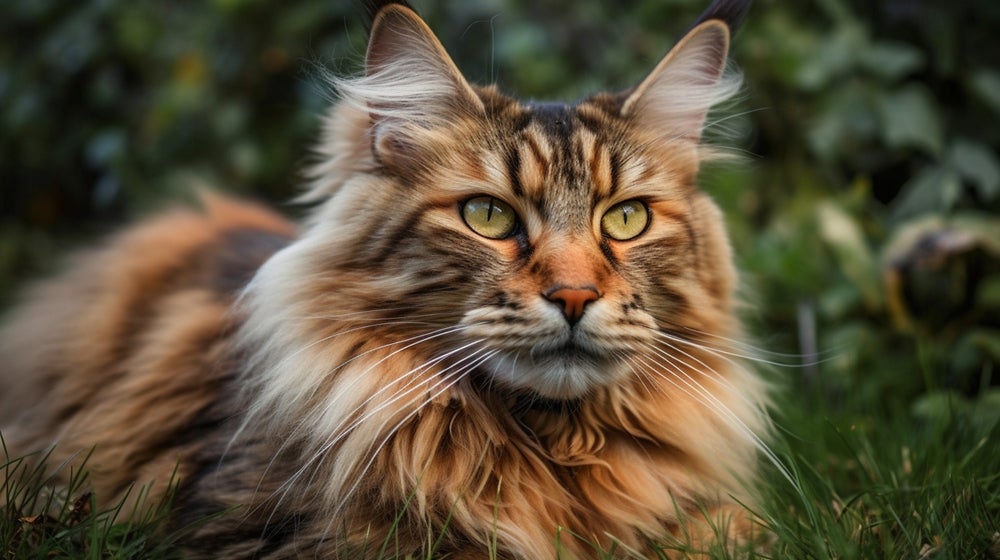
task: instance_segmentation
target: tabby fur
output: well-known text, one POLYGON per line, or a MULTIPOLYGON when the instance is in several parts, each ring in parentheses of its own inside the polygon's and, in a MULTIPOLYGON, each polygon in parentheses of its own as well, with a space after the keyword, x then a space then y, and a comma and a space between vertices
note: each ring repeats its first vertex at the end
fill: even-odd
POLYGON ((722 215, 695 181, 702 165, 719 154, 701 141, 708 109, 735 94, 739 81, 724 71, 730 36, 749 2, 716 1, 643 82, 622 94, 601 93, 574 104, 524 102, 466 82, 425 23, 403 2, 371 2, 371 33, 364 76, 334 80, 340 98, 327 118, 304 199, 315 207, 299 227, 258 206, 208 195, 201 210, 178 210, 141 222, 69 261, 64 273, 31 289, 0 335, 0 429, 13 453, 24 453, 55 444, 50 461, 64 475, 89 452, 89 483, 101 501, 112 504, 134 485, 154 481, 154 498, 175 471, 181 484, 175 500, 176 527, 195 525, 183 543, 188 558, 366 557, 386 542, 402 555, 425 551, 460 558, 589 558, 599 546, 619 556, 653 554, 671 538, 704 547, 716 533, 739 540, 754 527, 743 505, 767 426, 764 383, 738 360, 742 335, 734 310, 735 273, 722 215), (481 236, 463 218, 463 204, 478 195, 505 202, 517 214, 517 230, 500 240, 481 236), (637 237, 619 241, 602 232, 601 217, 617 203, 636 199, 648 210, 649 223, 637 237))

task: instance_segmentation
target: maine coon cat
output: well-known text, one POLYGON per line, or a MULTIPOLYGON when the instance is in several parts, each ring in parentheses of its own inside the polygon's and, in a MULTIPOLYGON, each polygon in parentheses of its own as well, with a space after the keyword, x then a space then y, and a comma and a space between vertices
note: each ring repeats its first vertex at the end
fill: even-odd
POLYGON ((720 211, 695 183, 701 165, 717 153, 701 142, 707 111, 736 92, 739 82, 725 71, 729 39, 750 2, 716 0, 639 86, 621 93, 601 93, 574 104, 524 102, 466 82, 427 26, 405 2, 370 2, 371 31, 364 76, 335 80, 340 99, 329 113, 305 198, 316 206, 298 226, 260 207, 209 195, 201 210, 178 210, 144 221, 69 261, 63 274, 33 288, 0 335, 0 429, 15 454, 55 445, 51 465, 89 455, 90 482, 98 498, 110 504, 133 485, 156 481, 155 495, 177 469, 176 524, 204 520, 183 544, 193 558, 368 557, 387 542, 400 554, 427 552, 454 558, 588 558, 600 547, 616 555, 651 555, 673 539, 705 547, 715 532, 739 540, 754 525, 744 506, 766 424, 763 382, 736 359, 742 333, 733 309, 736 277, 720 211))

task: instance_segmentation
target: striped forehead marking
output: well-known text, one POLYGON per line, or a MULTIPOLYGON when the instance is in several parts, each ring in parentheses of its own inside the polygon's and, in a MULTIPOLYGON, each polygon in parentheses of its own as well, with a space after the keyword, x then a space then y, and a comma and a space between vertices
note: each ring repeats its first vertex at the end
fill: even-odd
POLYGON ((618 175, 618 161, 599 122, 591 117, 583 119, 577 107, 561 103, 532 103, 524 106, 527 110, 513 149, 516 153, 508 157, 511 175, 511 181, 517 194, 525 194, 539 202, 557 195, 552 189, 558 189, 558 196, 571 195, 585 195, 589 199, 614 195, 618 175))

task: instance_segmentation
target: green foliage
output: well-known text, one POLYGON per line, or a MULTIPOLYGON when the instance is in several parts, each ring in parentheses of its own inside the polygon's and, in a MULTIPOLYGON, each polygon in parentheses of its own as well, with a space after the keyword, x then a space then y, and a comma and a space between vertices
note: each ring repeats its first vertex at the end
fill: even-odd
MULTIPOLYGON (((710 169, 702 182, 727 210, 757 337, 767 349, 800 354, 801 363, 780 373, 787 390, 779 399, 779 454, 799 477, 798 490, 775 474, 762 514, 779 536, 779 558, 844 557, 968 558, 986 556, 1000 525, 996 366, 1000 361, 1000 168, 1000 51, 1000 2, 832 0, 799 3, 758 0, 734 43, 734 55, 748 86, 735 111, 711 120, 750 156, 741 164, 710 169)), ((328 96, 317 67, 356 68, 365 44, 359 9, 350 2, 219 0, 198 3, 109 0, 72 4, 43 0, 13 0, 0 19, 0 235, 0 301, 76 241, 205 186, 279 201, 291 197, 328 96)), ((602 88, 627 88, 643 77, 708 0, 507 0, 415 2, 470 78, 535 98, 574 98, 602 88)))
POLYGON ((126 496, 120 502, 109 507, 98 507, 95 496, 87 490, 86 459, 78 469, 71 469, 66 486, 56 485, 47 473, 48 454, 23 457, 10 457, 0 434, 0 557, 7 559, 26 559, 61 558, 79 560, 117 559, 165 559, 175 557, 171 550, 173 544, 181 533, 169 534, 164 529, 170 511, 174 485, 170 482, 165 497, 155 501, 149 498, 149 487, 133 489, 135 497, 126 496))

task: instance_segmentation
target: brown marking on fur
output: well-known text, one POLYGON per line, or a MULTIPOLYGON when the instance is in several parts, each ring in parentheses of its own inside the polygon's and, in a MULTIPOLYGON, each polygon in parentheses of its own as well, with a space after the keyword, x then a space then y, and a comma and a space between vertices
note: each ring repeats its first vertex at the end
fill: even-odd
POLYGON ((230 335, 232 317, 228 308, 235 294, 234 273, 247 281, 246 273, 270 254, 262 248, 233 247, 230 232, 257 232, 271 239, 278 237, 287 241, 295 233, 291 225, 271 212, 211 195, 205 198, 205 213, 178 210, 143 224, 112 239, 104 249, 76 257, 64 277, 41 284, 2 334, 3 353, 9 358, 0 374, 0 382, 11 389, 0 393, 0 425, 14 453, 28 452, 57 433, 59 442, 50 465, 86 452, 98 441, 90 462, 94 491, 109 502, 135 481, 157 478, 163 482, 176 465, 178 450, 159 445, 214 400, 217 381, 211 366, 225 349, 224 339, 230 335), (232 250, 243 253, 240 270, 231 269, 232 250), (42 377, 33 372, 54 372, 42 377))
POLYGON ((598 191, 608 196, 612 196, 614 182, 613 177, 611 155, 604 141, 600 137, 596 137, 591 144, 591 153, 588 154, 590 175, 594 186, 598 191))

